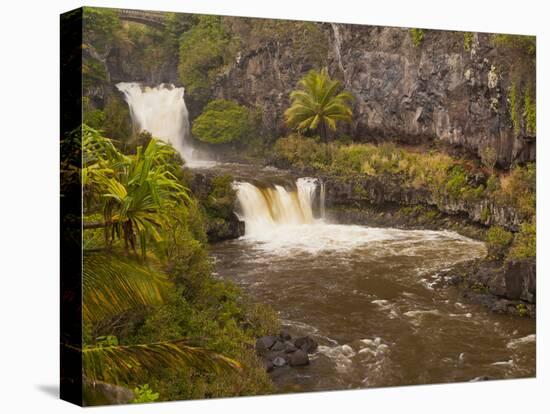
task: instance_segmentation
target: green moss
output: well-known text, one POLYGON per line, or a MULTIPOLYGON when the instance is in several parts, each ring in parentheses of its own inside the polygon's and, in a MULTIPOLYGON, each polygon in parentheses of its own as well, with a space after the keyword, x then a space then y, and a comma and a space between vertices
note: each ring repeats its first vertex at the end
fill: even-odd
POLYGON ((520 227, 520 231, 515 235, 513 243, 507 256, 508 259, 516 259, 527 258, 536 256, 536 224, 534 219, 532 222, 524 222, 520 227))
POLYGON ((258 124, 255 112, 232 101, 224 100, 214 100, 207 105, 201 115, 193 122, 192 131, 193 135, 200 140, 212 144, 218 144, 244 142, 253 138, 258 129, 258 124))
POLYGON ((423 29, 414 28, 410 28, 409 31, 412 40, 415 47, 419 47, 423 41, 424 39, 424 33, 423 29))
POLYGON ((493 34, 492 37, 492 42, 496 47, 504 49, 514 49, 519 50, 533 57, 536 53, 536 37, 534 36, 515 35, 507 34, 493 34))
POLYGON ((465 51, 470 51, 472 46, 474 34, 470 32, 464 32, 463 37, 463 46, 465 51))
POLYGON ((528 88, 525 94, 524 99, 524 113, 523 115, 525 119, 526 128, 526 132, 530 135, 536 135, 536 104, 534 100, 532 100, 531 95, 528 88))
POLYGON ((516 305, 516 310, 518 311, 518 315, 522 317, 528 316, 528 310, 525 304, 521 303, 520 303, 516 305))
POLYGON ((512 233, 499 226, 492 226, 487 233, 487 241, 488 253, 490 257, 495 258, 502 258, 505 254, 512 241, 513 237, 512 233))
POLYGON ((489 293, 489 288, 483 284, 478 282, 474 282, 469 288, 478 293, 482 293, 486 294, 489 293))
POLYGON ((482 222, 486 224, 490 217, 490 210, 488 207, 484 207, 482 211, 480 217, 482 222))
POLYGON ((107 103, 103 109, 94 108, 86 96, 83 100, 83 117, 86 124, 93 128, 101 131, 106 136, 121 142, 127 142, 132 135, 132 130, 131 119, 128 106, 119 96, 115 95, 108 98, 107 103))
POLYGON ((512 122, 514 133, 517 135, 521 132, 521 120, 520 97, 520 91, 519 93, 517 82, 513 81, 510 87, 508 98, 509 102, 509 110, 510 118, 512 122))

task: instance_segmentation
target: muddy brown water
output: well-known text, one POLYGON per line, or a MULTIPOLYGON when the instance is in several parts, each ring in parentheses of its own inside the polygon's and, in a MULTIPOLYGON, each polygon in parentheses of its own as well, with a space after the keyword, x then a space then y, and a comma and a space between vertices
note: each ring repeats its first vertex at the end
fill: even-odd
MULTIPOLYGON (((479 377, 498 379, 531 377, 535 375, 535 320, 495 314, 481 306, 466 302, 456 287, 443 287, 439 274, 459 262, 486 255, 484 244, 451 232, 395 229, 333 224, 319 218, 303 222, 292 221, 292 215, 274 216, 273 210, 304 208, 304 194, 315 194, 304 186, 299 207, 285 204, 290 197, 280 196, 280 206, 263 207, 249 192, 251 186, 240 186, 238 196, 241 203, 257 203, 240 209, 248 229, 244 237, 211 245, 211 251, 218 277, 234 281, 258 301, 269 304, 276 310, 293 335, 311 335, 320 345, 308 366, 296 368, 277 368, 271 375, 279 392, 294 392, 469 381, 479 377)), ((312 205, 315 199, 305 199, 312 205)))

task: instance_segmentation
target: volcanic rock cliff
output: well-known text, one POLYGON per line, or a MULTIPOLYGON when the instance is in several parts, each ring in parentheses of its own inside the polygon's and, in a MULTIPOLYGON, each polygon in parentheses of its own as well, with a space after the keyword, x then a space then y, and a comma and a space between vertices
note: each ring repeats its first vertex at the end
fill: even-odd
MULTIPOLYGON (((375 141, 387 140, 407 144, 429 143, 436 141, 480 155, 485 148, 490 147, 496 149, 499 166, 506 168, 514 162, 535 160, 535 139, 523 130, 515 134, 509 114, 508 93, 512 80, 504 75, 504 68, 509 66, 510 58, 494 47, 489 34, 472 34, 468 47, 464 47, 463 32, 424 30, 422 42, 416 46, 408 29, 340 24, 322 24, 329 45, 327 62, 331 72, 343 81, 345 87, 355 95, 354 123, 346 132, 356 139, 375 141)), ((302 75, 313 67, 308 60, 294 54, 290 45, 273 42, 242 55, 219 78, 213 90, 213 97, 232 99, 244 104, 264 107, 264 126, 274 137, 286 133, 282 115, 289 103, 289 95, 302 75)))

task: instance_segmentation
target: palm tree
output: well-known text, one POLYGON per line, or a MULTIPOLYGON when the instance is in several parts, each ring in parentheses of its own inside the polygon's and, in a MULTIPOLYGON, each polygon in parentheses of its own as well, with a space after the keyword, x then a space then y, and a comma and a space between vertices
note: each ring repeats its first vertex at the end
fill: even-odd
MULTIPOLYGON (((88 215, 102 215, 103 222, 84 222, 84 229, 104 229, 105 245, 110 245, 115 237, 121 238, 135 250, 136 237, 139 237, 143 257, 146 252, 146 240, 150 237, 159 240, 168 220, 174 220, 175 212, 182 212, 192 201, 186 188, 179 183, 171 159, 174 155, 173 148, 152 138, 145 149, 138 147, 135 154, 127 155, 120 152, 110 139, 104 137, 96 131, 84 125, 82 131, 83 153, 82 181, 84 188, 84 206, 88 215)), ((84 251, 82 281, 83 289, 82 306, 83 320, 93 331, 116 317, 134 309, 164 304, 168 291, 175 289, 167 275, 151 266, 125 257, 101 250, 100 252, 84 251)), ((176 370, 194 367, 218 372, 225 369, 241 369, 237 361, 198 346, 191 346, 183 339, 153 343, 121 345, 116 340, 105 345, 95 340, 77 351, 82 353, 84 375, 87 380, 108 382, 127 385, 156 372, 168 369, 176 370)))
MULTIPOLYGON (((97 343, 84 346, 83 350, 75 349, 82 353, 84 376, 89 381, 103 381, 114 384, 127 384, 134 383, 161 370, 175 370, 193 367, 218 372, 225 370, 238 370, 242 367, 239 362, 210 350, 201 347, 189 345, 185 339, 152 343, 121 345, 116 341, 105 346, 97 343)), ((103 253, 84 253, 83 273, 83 320, 93 326, 108 318, 138 307, 159 305, 164 303, 167 291, 174 288, 166 275, 160 272, 152 270, 130 260, 103 253)))
POLYGON ((84 374, 88 380, 105 382, 115 384, 126 384, 139 382, 141 378, 148 378, 155 373, 166 369, 176 371, 190 367, 208 370, 217 373, 229 370, 240 370, 241 366, 237 361, 206 349, 189 345, 183 340, 143 344, 117 345, 86 347, 82 350, 84 374))
POLYGON ((298 84, 300 89, 293 91, 290 96, 292 102, 290 107, 285 112, 285 118, 288 125, 302 132, 309 131, 319 131, 322 140, 326 142, 328 136, 329 130, 336 130, 337 121, 351 122, 352 116, 352 110, 350 106, 354 99, 353 95, 346 91, 341 91, 341 82, 337 80, 332 80, 328 74, 328 70, 325 68, 320 71, 313 70, 300 80, 298 84))

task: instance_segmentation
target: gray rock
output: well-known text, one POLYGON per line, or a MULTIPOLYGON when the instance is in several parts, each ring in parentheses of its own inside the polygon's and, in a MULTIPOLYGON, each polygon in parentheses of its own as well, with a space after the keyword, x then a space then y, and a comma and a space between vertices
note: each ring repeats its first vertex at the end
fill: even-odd
POLYGON ((473 382, 488 381, 492 379, 491 377, 487 376, 478 376, 480 377, 476 377, 470 380, 469 382, 473 382))
POLYGON ((290 354, 289 362, 290 366, 304 366, 309 364, 309 359, 308 355, 305 351, 301 350, 298 350, 290 354))
POLYGON ((506 288, 506 296, 508 299, 523 300, 530 303, 534 303, 536 300, 536 258, 529 258, 527 259, 511 260, 505 264, 504 276, 506 288))
POLYGON ((286 365, 287 364, 287 360, 285 358, 278 356, 274 358, 272 362, 273 366, 277 367, 281 367, 286 365))
POLYGON ((274 345, 271 348, 272 351, 282 351, 286 349, 286 344, 280 341, 276 341, 274 345))
MULTIPOLYGON (((511 55, 497 50, 491 40, 491 34, 475 33, 474 54, 456 47, 456 33, 430 30, 420 46, 412 44, 408 29, 338 24, 339 36, 327 29, 325 43, 328 47, 328 70, 339 75, 344 85, 356 98, 354 108, 354 121, 350 126, 338 128, 351 136, 375 142, 397 140, 405 144, 431 143, 436 140, 460 150, 480 155, 486 147, 496 148, 498 164, 505 168, 514 163, 536 159, 535 140, 522 126, 518 135, 511 126, 506 92, 512 83, 512 77, 505 71, 494 81, 490 81, 492 68, 506 65, 511 55)), ((218 78, 211 91, 211 98, 235 99, 245 103, 253 103, 264 108, 262 128, 274 136, 284 136, 287 132, 283 117, 284 110, 289 104, 289 94, 312 62, 287 52, 288 44, 262 46, 243 53, 239 62, 229 66, 224 76, 218 78), (273 64, 272 56, 278 56, 277 65, 273 64)), ((535 79, 534 66, 521 72, 521 76, 535 79)), ((194 111, 193 104, 189 101, 190 113, 194 111)))
POLYGON ((256 350, 259 352, 264 352, 270 349, 275 343, 277 339, 276 337, 272 336, 263 336, 265 337, 258 338, 256 342, 256 350))
POLYGON ((287 330, 283 329, 284 330, 281 330, 280 336, 282 340, 287 341, 291 340, 291 336, 289 332, 287 330))
POLYGON ((266 370, 266 372, 272 372, 274 368, 274 365, 272 361, 268 360, 264 360, 263 363, 266 370))
POLYGON ((318 345, 317 342, 310 337, 308 336, 303 336, 305 337, 300 337, 295 339, 294 342, 294 346, 298 348, 307 353, 311 353, 315 351, 316 350, 318 345))
POLYGON ((285 344, 285 351, 286 353, 290 353, 294 352, 299 349, 290 341, 286 341, 285 344))

